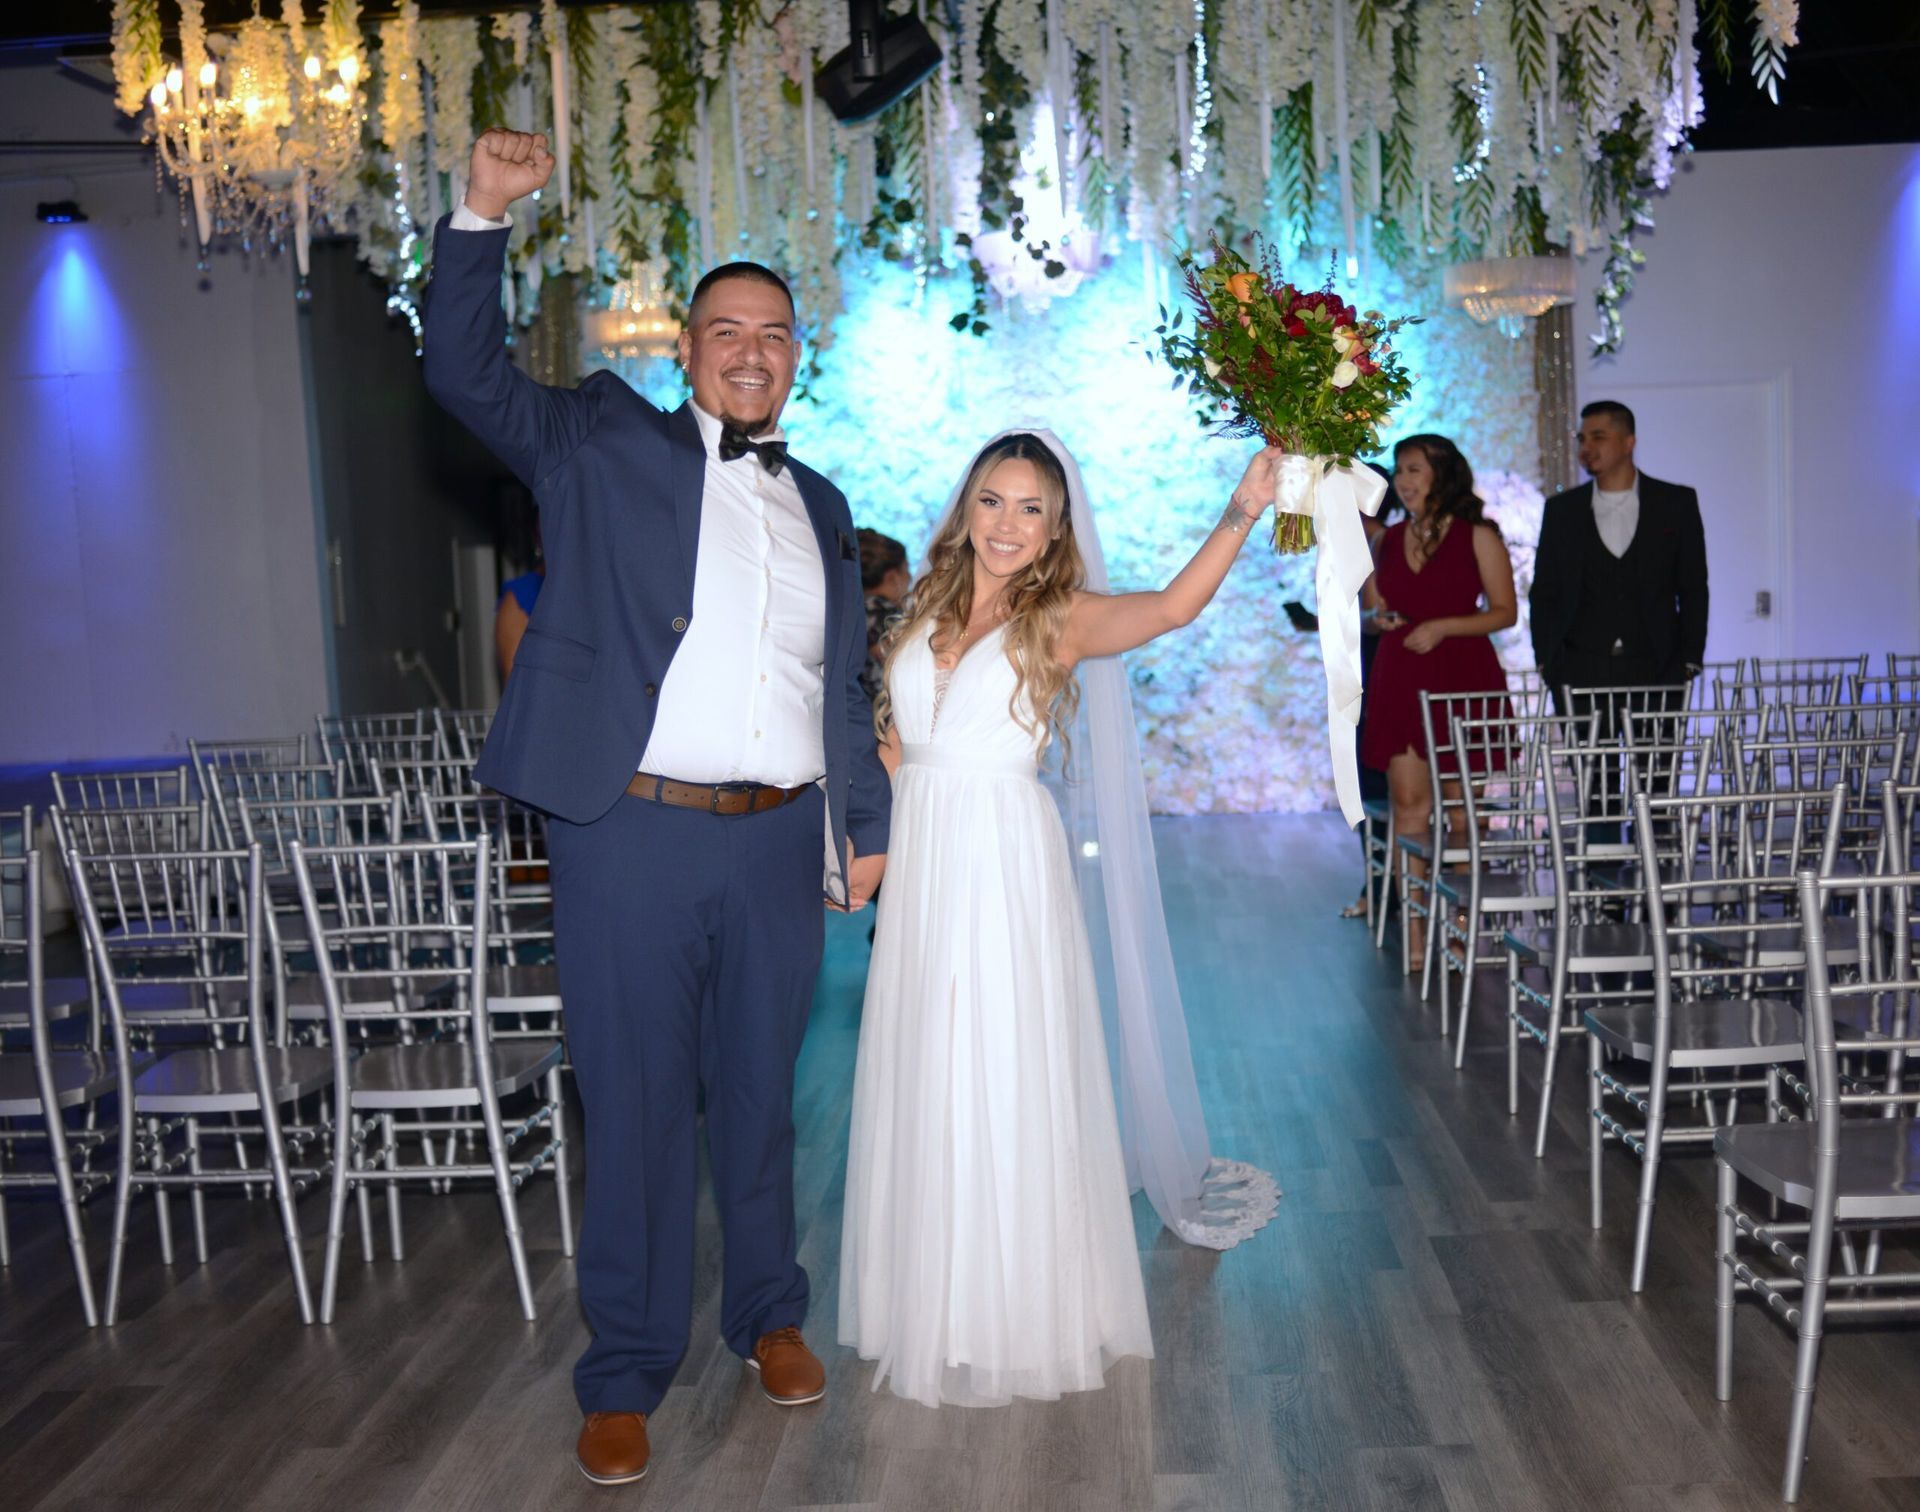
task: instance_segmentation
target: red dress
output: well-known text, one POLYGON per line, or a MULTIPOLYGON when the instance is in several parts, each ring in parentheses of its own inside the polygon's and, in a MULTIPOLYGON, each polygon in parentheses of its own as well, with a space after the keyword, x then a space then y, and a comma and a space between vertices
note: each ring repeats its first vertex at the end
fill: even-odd
POLYGON ((1407 649, 1407 635, 1424 621, 1477 614, 1483 589, 1472 541, 1474 526, 1456 518, 1426 565, 1417 572, 1407 563, 1407 522, 1396 523, 1385 532, 1378 552, 1375 582, 1380 599, 1406 621, 1401 628, 1382 634, 1372 665, 1360 754, 1363 766, 1384 771, 1393 756, 1411 752, 1425 759, 1426 741, 1420 714, 1420 693, 1488 692, 1496 696, 1467 707, 1473 718, 1503 717, 1511 714, 1505 674, 1488 635, 1451 636, 1423 655, 1407 649))

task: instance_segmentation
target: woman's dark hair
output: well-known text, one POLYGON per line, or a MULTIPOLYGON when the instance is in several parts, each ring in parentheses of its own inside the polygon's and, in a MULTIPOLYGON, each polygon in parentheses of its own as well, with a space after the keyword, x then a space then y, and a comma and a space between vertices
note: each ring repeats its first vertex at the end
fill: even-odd
POLYGON ((1391 524, 1396 516, 1405 513, 1404 501, 1400 497, 1394 484, 1394 470, 1376 462, 1363 460, 1362 464, 1380 476, 1386 484, 1386 492, 1374 517, 1380 526, 1391 524))
POLYGON ((875 590, 890 571, 908 568, 908 556, 904 545, 897 540, 871 528, 861 527, 858 531, 861 575, 863 590, 869 592, 875 590))
POLYGON ((1453 441, 1439 434, 1421 433, 1404 438, 1394 445, 1395 462, 1405 449, 1416 447, 1422 452, 1434 476, 1424 517, 1428 539, 1436 539, 1441 520, 1452 518, 1471 524, 1486 523, 1482 501, 1474 491, 1472 469, 1453 441))

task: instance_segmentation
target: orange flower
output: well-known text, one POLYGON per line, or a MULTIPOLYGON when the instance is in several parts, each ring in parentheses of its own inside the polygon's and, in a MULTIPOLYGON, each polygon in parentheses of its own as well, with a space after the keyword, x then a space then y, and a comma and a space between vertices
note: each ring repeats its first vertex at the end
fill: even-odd
POLYGON ((1257 281, 1257 274, 1251 271, 1244 271, 1233 275, 1228 279, 1226 285, 1229 292, 1239 303, 1246 303, 1251 299, 1254 287, 1257 281))

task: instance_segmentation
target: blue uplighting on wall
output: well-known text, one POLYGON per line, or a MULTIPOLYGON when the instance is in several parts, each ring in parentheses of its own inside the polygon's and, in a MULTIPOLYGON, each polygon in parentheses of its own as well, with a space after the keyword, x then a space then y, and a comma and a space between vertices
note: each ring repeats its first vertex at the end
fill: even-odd
MULTIPOLYGON (((1873 433, 1886 438, 1903 435, 1920 409, 1920 365, 1916 364, 1915 353, 1920 350, 1920 148, 1909 154, 1887 238, 1888 257, 1881 300, 1885 317, 1874 339, 1879 356, 1879 381, 1876 387, 1881 415, 1873 433)), ((1912 461, 1907 477, 1908 507, 1920 511, 1920 462, 1912 461)))
POLYGON ((29 316, 29 347, 35 371, 50 373, 96 372, 124 367, 129 357, 129 337, 117 300, 101 267, 89 230, 78 225, 49 228, 50 251, 29 316))
MULTIPOLYGON (((1115 260, 1071 295, 1039 310, 998 309, 986 337, 958 334, 948 325, 966 291, 962 278, 917 287, 912 270, 888 264, 844 269, 847 305, 821 358, 810 401, 790 403, 784 419, 794 451, 846 492, 856 521, 900 538, 917 561, 966 462, 989 436, 1014 424, 1049 426, 1073 449, 1088 483, 1115 589, 1160 587, 1182 566, 1214 523, 1256 444, 1208 436, 1154 357, 1156 306, 1178 286, 1148 287, 1138 257, 1115 260)), ((1152 803, 1164 812, 1313 810, 1332 803, 1326 740, 1326 698, 1316 638, 1292 633, 1279 606, 1286 600, 1314 601, 1312 557, 1279 558, 1255 541, 1202 619, 1130 657, 1152 803)), ((1454 435, 1482 474, 1533 473, 1537 458, 1531 348, 1441 309, 1437 279, 1416 284, 1375 269, 1370 277, 1341 286, 1359 306, 1431 316, 1405 332, 1402 345, 1418 383, 1394 433, 1436 430, 1454 435)), ((684 383, 671 361, 613 364, 651 401, 671 408, 686 396, 684 383)), ((1317 284, 1328 263, 1318 254, 1297 275, 1317 284)))

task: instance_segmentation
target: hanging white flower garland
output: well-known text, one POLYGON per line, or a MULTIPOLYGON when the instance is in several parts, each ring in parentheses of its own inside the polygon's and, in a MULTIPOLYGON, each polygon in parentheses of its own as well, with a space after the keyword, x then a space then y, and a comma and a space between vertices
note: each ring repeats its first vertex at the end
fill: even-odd
MULTIPOLYGON (((1007 193, 1004 127, 1002 88, 1053 110, 1064 205, 1142 244, 1150 261, 1213 230, 1262 231, 1287 248, 1332 234, 1351 258, 1379 240, 1399 256, 1431 257, 1612 244, 1601 300, 1603 345, 1619 340, 1619 302, 1638 256, 1630 239, 1701 117, 1697 36, 1708 8, 1722 37, 1736 2, 1748 10, 1754 82, 1773 95, 1797 35, 1798 0, 1175 0, 973 0, 923 8, 947 60, 918 94, 873 123, 843 127, 813 97, 812 72, 847 39, 839 0, 703 0, 562 10, 556 0, 482 16, 421 18, 417 0, 405 0, 366 42, 356 0, 327 0, 324 16, 301 35, 370 65, 369 183, 347 218, 367 259, 397 286, 419 279, 427 224, 458 195, 468 139, 485 122, 550 129, 560 161, 552 204, 516 220, 515 259, 532 296, 543 276, 566 269, 610 281, 639 261, 670 256, 679 282, 744 249, 786 263, 817 323, 831 319, 838 297, 837 261, 874 219, 878 144, 912 164, 910 182, 887 181, 889 217, 907 193, 917 230, 903 249, 923 276, 955 265, 954 244, 981 228, 983 181, 1007 193)), ((170 62, 161 52, 161 0, 113 0, 115 100, 133 115, 170 62)), ((184 48, 205 56, 198 0, 183 0, 184 48)))

